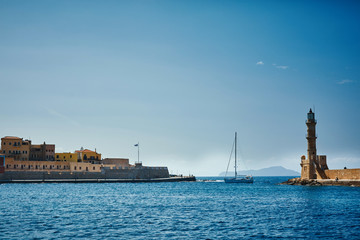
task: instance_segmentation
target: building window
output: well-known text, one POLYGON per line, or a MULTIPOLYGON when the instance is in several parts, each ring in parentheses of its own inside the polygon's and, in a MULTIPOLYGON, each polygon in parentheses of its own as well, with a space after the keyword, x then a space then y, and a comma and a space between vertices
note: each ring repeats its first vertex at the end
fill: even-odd
POLYGON ((76 168, 78 167, 74 166, 74 170, 78 169, 76 168))
POLYGON ((83 168, 79 167, 79 171, 80 170, 83 168))
POLYGON ((95 167, 93 167, 93 170, 95 170, 95 167))
POLYGON ((72 155, 70 155, 70 158, 72 158, 72 155))
POLYGON ((6 143, 5 141, 3 145, 6 145, 6 143))
POLYGON ((88 167, 86 167, 86 171, 88 171, 88 167))

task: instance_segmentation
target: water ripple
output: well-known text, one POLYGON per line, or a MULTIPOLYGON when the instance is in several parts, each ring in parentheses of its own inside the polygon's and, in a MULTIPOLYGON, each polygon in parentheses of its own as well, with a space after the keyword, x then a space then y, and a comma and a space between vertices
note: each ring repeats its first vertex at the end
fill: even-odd
POLYGON ((257 178, 253 185, 226 184, 222 181, 178 183, 140 183, 136 184, 122 183, 87 184, 0 184, 1 201, 0 206, 1 219, 0 232, 0 239, 178 239, 182 238, 193 239, 239 239, 243 238, 266 239, 360 239, 360 188, 336 187, 281 186, 274 184, 286 180, 280 178, 257 178))

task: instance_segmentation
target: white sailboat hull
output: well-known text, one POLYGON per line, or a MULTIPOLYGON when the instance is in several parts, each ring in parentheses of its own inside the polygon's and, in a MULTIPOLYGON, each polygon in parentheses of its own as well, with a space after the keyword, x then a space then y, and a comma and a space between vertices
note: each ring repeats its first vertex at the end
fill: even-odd
POLYGON ((253 183, 253 181, 254 181, 252 176, 247 176, 245 177, 238 177, 228 178, 224 178, 225 183, 253 183))

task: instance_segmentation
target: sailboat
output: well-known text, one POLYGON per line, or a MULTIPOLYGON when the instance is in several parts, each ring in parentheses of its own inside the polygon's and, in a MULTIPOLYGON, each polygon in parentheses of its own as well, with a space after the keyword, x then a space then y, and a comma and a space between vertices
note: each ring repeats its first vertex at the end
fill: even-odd
MULTIPOLYGON (((237 132, 235 132, 235 164, 234 169, 235 167, 235 173, 234 177, 226 177, 227 173, 227 171, 224 179, 225 183, 253 183, 253 181, 254 181, 252 176, 238 175, 237 174, 237 132)), ((232 151, 229 159, 228 168, 231 160, 232 151)))

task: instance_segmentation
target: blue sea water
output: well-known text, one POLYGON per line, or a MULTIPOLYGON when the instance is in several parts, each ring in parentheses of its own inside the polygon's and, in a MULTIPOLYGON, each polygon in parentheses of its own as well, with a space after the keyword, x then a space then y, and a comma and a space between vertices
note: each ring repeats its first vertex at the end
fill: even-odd
MULTIPOLYGON (((276 185, 278 183, 287 180, 287 177, 255 177, 255 184, 226 184, 222 181, 154 183, 104 183, 72 184, 68 183, 56 184, 0 184, 1 201, 0 206, 0 239, 360 239, 360 188, 332 186, 322 187, 276 185)), ((220 178, 200 178, 215 180, 220 178)))

